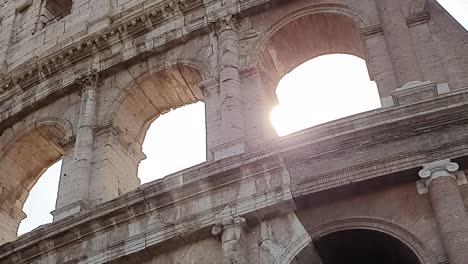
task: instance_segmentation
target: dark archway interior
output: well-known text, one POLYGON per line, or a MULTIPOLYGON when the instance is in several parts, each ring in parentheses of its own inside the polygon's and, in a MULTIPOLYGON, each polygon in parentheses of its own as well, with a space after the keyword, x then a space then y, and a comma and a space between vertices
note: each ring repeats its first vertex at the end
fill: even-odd
POLYGON ((389 235, 380 232, 369 230, 347 230, 330 234, 314 241, 316 247, 323 261, 323 264, 346 264, 350 263, 369 264, 421 264, 417 257, 411 249, 399 240, 389 235))

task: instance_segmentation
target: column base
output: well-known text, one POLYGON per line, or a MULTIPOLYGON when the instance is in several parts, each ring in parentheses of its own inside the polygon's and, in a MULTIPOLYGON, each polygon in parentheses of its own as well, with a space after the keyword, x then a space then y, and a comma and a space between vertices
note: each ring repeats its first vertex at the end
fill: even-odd
POLYGON ((55 210, 50 213, 53 215, 53 222, 56 222, 60 220, 75 214, 77 214, 81 212, 90 208, 87 202, 80 200, 64 207, 55 210))
POLYGON ((391 96, 385 97, 381 99, 382 105, 384 107, 388 107, 405 105, 419 102, 425 100, 436 98, 440 95, 450 92, 450 90, 447 83, 436 84, 436 82, 428 81, 422 82, 418 81, 414 81, 408 83, 401 87, 397 89, 393 92, 391 96))
POLYGON ((218 145, 214 147, 210 148, 210 151, 215 160, 218 160, 227 158, 235 156, 246 153, 247 151, 247 144, 245 138, 241 137, 243 138, 240 138, 234 139, 222 144, 218 145))

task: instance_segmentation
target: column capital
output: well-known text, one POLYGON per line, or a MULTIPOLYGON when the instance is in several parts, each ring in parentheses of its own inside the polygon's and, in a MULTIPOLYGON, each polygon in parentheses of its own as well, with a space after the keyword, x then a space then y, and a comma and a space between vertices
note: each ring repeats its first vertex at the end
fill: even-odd
POLYGON ((237 16, 232 14, 228 14, 226 15, 218 18, 214 20, 209 22, 208 25, 209 29, 216 35, 218 35, 222 32, 226 30, 232 30, 236 31, 238 30, 240 25, 239 20, 237 16))
POLYGON ((100 80, 100 75, 96 69, 94 69, 89 72, 84 74, 75 80, 75 83, 81 87, 82 89, 85 88, 89 87, 96 88, 99 86, 100 80))
POLYGON ((205 97, 210 96, 208 95, 219 93, 220 86, 220 82, 219 79, 215 78, 213 78, 201 82, 199 85, 199 86, 203 93, 205 97))
POLYGON ((223 263, 231 263, 244 264, 248 263, 247 259, 248 253, 247 255, 248 248, 247 250, 246 244, 243 239, 243 229, 246 224, 246 220, 241 217, 238 216, 230 218, 221 221, 220 223, 215 225, 212 230, 212 234, 216 236, 220 235, 221 239, 223 254, 223 263))
POLYGON ((420 170, 418 174, 424 181, 427 187, 431 181, 437 178, 442 177, 450 177, 456 180, 456 173, 459 169, 459 164, 452 162, 448 159, 442 160, 429 163, 423 165, 423 169, 420 170))
POLYGON ((212 229, 212 234, 216 236, 221 234, 224 230, 231 228, 237 228, 241 229, 242 228, 246 225, 246 221, 245 218, 237 216, 235 217, 223 220, 219 223, 214 225, 212 229))

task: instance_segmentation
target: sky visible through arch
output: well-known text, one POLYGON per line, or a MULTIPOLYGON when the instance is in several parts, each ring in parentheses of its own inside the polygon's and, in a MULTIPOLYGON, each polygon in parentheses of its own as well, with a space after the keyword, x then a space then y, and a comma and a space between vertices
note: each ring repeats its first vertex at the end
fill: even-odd
MULTIPOLYGON (((327 55, 304 63, 282 79, 277 90, 278 95, 281 105, 272 111, 272 122, 280 135, 285 135, 297 130, 329 121, 352 114, 379 107, 380 103, 374 83, 370 82, 365 64, 361 59, 347 55, 327 55), (311 106, 306 109, 298 107, 302 105, 311 106), (333 96, 333 105, 328 99, 333 96), (307 97, 307 102, 302 101, 307 97), (339 74, 341 78, 335 78, 339 74), (292 116, 301 118, 290 118, 292 116)), ((140 164, 139 176, 143 183, 157 179, 169 174, 205 161, 205 126, 204 103, 198 103, 181 108, 162 116, 155 121, 148 131, 143 149, 148 158, 140 164)), ((49 168, 39 180, 32 190, 24 206, 24 210, 29 217, 20 224, 19 235, 23 234, 52 221, 52 217, 49 212, 54 211, 61 165, 59 162, 49 168)), ((438 0, 442 5, 468 30, 468 0, 438 0)))

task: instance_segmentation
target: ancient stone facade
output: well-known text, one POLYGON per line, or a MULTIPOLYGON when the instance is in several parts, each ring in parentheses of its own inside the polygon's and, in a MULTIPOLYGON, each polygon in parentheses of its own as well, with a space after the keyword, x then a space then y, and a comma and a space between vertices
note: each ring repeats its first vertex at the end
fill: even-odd
POLYGON ((305 263, 437 263, 465 264, 468 258, 468 187, 465 174, 468 167, 468 34, 435 0, 41 0, 2 0, 0 6, 0 242, 0 263, 226 263, 300 264, 305 263), (344 53, 358 56, 366 61, 370 78, 377 83, 383 107, 305 130, 283 138, 277 137, 269 122, 269 112, 277 102, 275 88, 280 78, 300 64, 312 58, 329 53, 344 53), (137 177, 138 164, 145 157, 141 146, 150 123, 159 116, 173 109, 199 101, 206 104, 207 162, 141 186, 137 177), (21 210, 30 190, 45 169, 58 159, 63 159, 58 198, 53 222, 16 239, 18 225, 25 215, 21 210))

